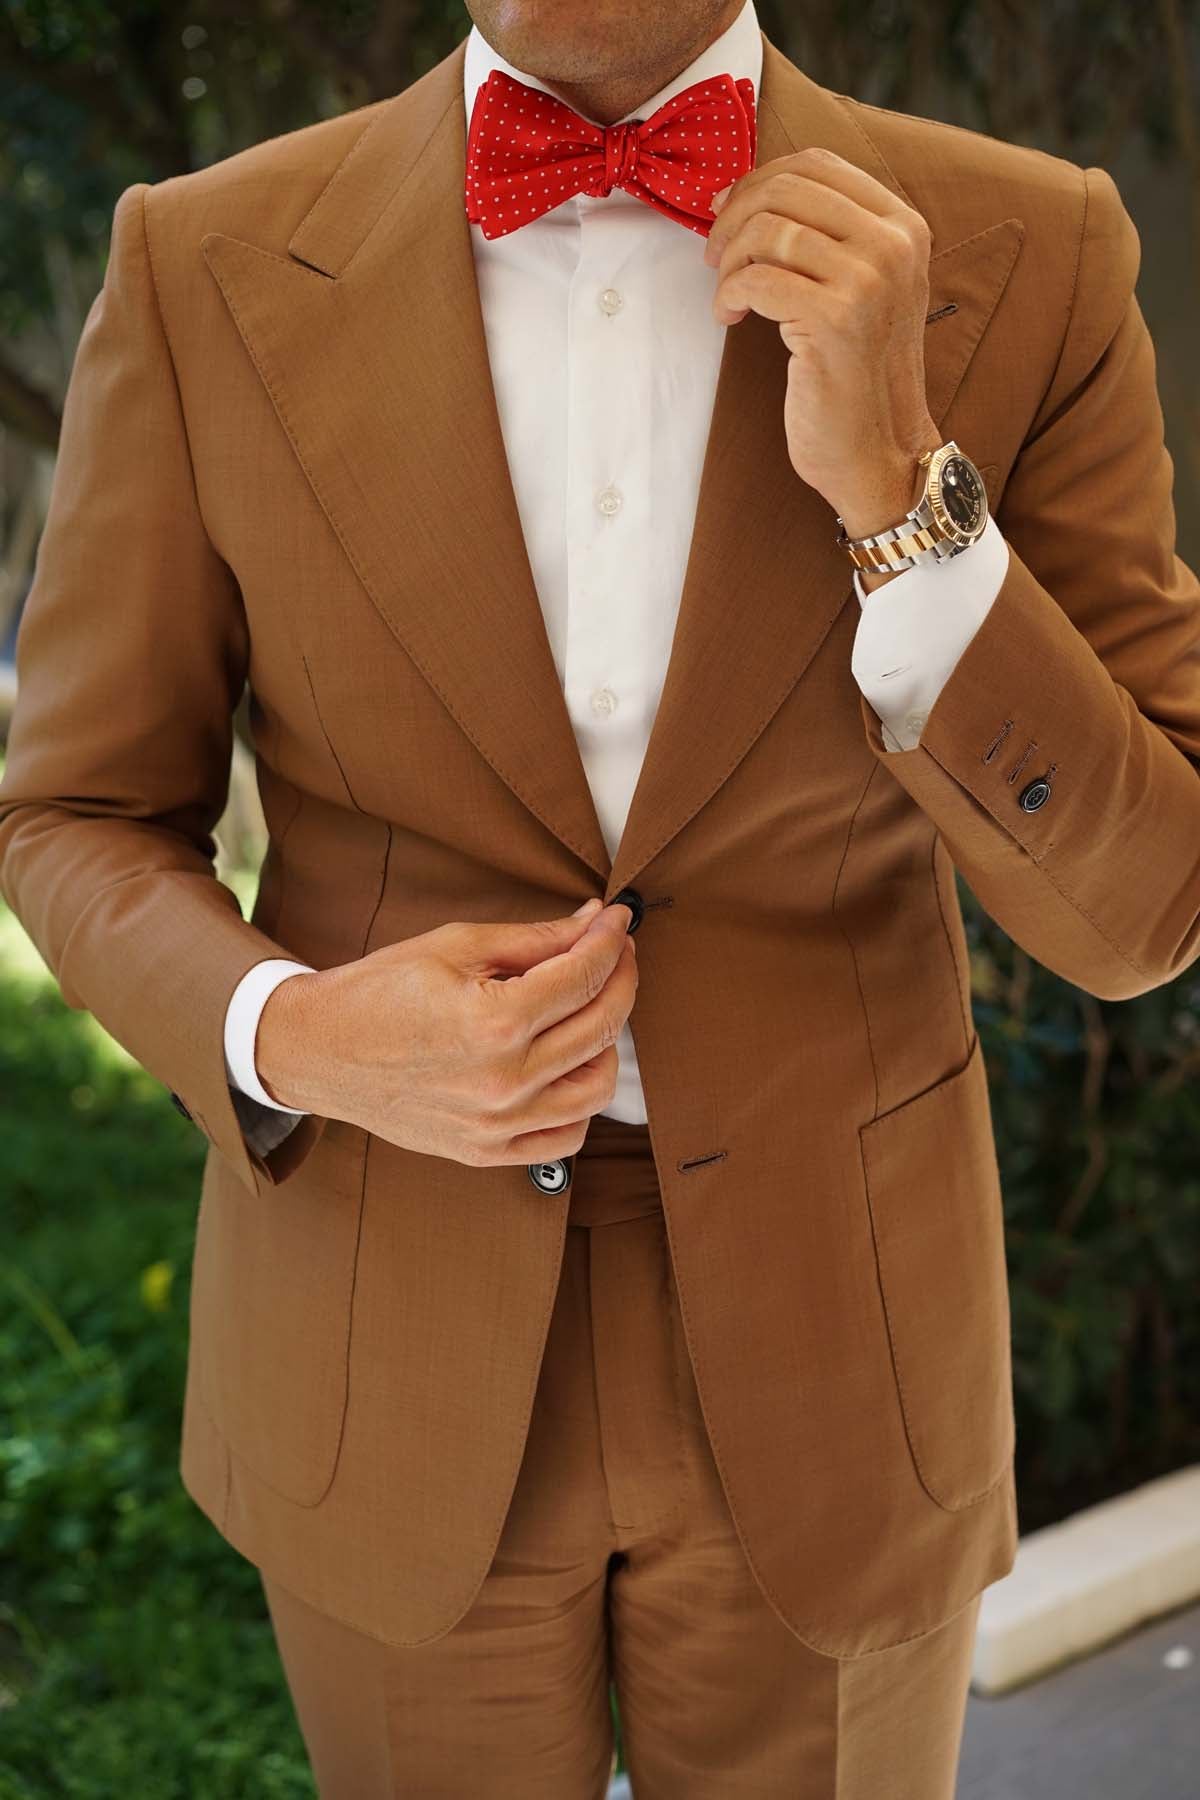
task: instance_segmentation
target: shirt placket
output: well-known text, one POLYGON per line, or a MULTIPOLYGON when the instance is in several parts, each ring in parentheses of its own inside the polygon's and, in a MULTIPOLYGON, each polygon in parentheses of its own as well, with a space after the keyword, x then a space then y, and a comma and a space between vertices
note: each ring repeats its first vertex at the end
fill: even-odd
POLYGON ((646 673, 639 647, 649 598, 645 551, 651 528, 651 311, 637 252, 639 219, 632 205, 584 198, 580 201, 579 259, 568 293, 566 478, 567 606, 565 698, 611 852, 637 780, 644 729, 646 673))

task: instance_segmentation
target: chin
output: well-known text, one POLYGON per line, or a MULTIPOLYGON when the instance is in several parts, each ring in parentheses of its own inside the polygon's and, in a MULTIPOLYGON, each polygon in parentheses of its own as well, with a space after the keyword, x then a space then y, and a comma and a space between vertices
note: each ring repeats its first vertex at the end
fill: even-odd
POLYGON ((547 82, 601 80, 614 75, 636 74, 620 47, 638 42, 640 7, 632 0, 522 0, 482 0, 472 9, 480 31, 504 59, 547 82))

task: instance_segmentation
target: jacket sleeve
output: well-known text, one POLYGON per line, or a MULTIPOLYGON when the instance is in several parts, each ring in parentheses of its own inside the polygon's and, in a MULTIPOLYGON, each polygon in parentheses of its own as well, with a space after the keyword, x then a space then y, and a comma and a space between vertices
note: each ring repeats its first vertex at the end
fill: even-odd
POLYGON ((158 1080, 256 1195, 290 1175, 315 1146, 326 1120, 307 1115, 275 1150, 259 1156, 244 1137, 226 1075, 223 1030, 228 1000, 245 971, 262 960, 288 951, 242 917, 236 895, 215 877, 213 829, 227 802, 234 714, 247 675, 248 636, 238 583, 209 540, 200 515, 173 364, 157 302, 146 217, 149 183, 134 183, 117 200, 104 284, 86 316, 68 386, 50 503, 17 639, 18 694, 0 792, 0 890, 52 971, 69 1006, 88 1011, 158 1080))
POLYGON ((870 748, 931 818, 980 904, 1020 946, 1058 975, 1103 999, 1127 999, 1169 981, 1200 956, 1200 581, 1176 553, 1172 461, 1164 442, 1154 347, 1135 294, 1141 241, 1110 175, 1093 166, 1080 171, 1083 211, 1075 285, 1057 366, 1008 478, 996 515, 1009 547, 1009 568, 994 602, 939 695, 916 747, 889 753, 873 709, 860 700, 870 748))

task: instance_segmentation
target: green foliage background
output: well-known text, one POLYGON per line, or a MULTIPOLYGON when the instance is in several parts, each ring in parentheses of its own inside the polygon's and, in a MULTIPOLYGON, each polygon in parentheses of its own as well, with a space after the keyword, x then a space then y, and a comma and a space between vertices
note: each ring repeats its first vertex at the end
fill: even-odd
POLYGON ((11 914, 0 908, 0 1129, 3 1181, 0 1221, 0 1799, 297 1800, 314 1792, 282 1679, 256 1570, 221 1541, 179 1485, 178 1440, 186 1349, 186 1295, 205 1141, 175 1113, 163 1091, 86 1015, 68 1009, 11 914))

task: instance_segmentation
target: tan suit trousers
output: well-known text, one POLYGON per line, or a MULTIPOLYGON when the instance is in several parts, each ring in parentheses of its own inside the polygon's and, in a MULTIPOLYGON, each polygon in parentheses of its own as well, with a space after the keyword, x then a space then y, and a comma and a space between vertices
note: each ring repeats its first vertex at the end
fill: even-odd
POLYGON ((566 1247, 524 1457, 493 1563, 473 1604, 449 1633, 420 1647, 389 1646, 320 1614, 263 1576, 277 1643, 322 1800, 602 1800, 615 1763, 610 1681, 615 1685, 625 1763, 638 1800, 953 1800, 979 1600, 922 1638, 844 1661, 801 1643, 761 1595, 739 1541, 708 1440, 683 1330, 648 1129, 596 1115, 573 1166, 566 1247))

